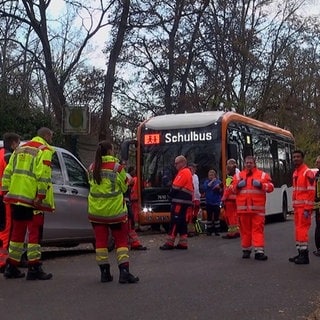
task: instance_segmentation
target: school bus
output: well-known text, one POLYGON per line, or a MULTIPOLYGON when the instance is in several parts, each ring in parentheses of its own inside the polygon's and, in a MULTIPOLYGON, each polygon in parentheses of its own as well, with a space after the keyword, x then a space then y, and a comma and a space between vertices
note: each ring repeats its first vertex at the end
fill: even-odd
POLYGON ((226 163, 228 159, 233 158, 237 160, 239 170, 243 169, 244 159, 247 155, 255 155, 257 167, 271 175, 275 188, 274 192, 267 194, 266 215, 278 215, 281 220, 285 220, 288 214, 292 209, 292 161, 291 157, 295 142, 293 136, 289 131, 233 112, 209 111, 205 112, 161 115, 153 117, 140 124, 137 130, 136 140, 127 141, 123 143, 121 152, 123 160, 128 160, 130 145, 134 145, 136 156, 136 162, 138 182, 140 213, 140 224, 145 225, 157 223, 161 224, 170 223, 170 200, 168 196, 171 183, 176 173, 174 166, 174 160, 176 156, 183 155, 187 158, 188 162, 197 164, 197 173, 200 183, 200 192, 204 180, 207 176, 209 169, 215 169, 223 182, 226 178, 226 163))

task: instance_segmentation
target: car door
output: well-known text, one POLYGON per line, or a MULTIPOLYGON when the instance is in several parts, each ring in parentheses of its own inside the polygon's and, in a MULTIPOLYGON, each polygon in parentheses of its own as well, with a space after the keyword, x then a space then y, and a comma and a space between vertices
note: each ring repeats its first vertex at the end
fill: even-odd
POLYGON ((55 205, 56 208, 54 213, 46 213, 45 220, 43 238, 44 243, 50 243, 73 244, 79 242, 91 242, 94 237, 91 225, 88 220, 87 200, 89 189, 87 171, 77 158, 65 149, 60 148, 56 148, 56 152, 53 157, 52 162, 52 178, 54 191, 55 205))

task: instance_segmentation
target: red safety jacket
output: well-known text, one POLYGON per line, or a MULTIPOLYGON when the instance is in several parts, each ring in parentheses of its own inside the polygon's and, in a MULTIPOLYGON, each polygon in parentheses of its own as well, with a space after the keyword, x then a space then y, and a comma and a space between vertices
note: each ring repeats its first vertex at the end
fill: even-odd
POLYGON ((236 174, 233 179, 232 185, 232 189, 236 194, 236 199, 237 211, 239 214, 244 213, 256 213, 265 214, 266 193, 271 193, 274 189, 274 185, 272 184, 270 176, 266 173, 254 167, 250 172, 246 169, 236 174), (262 187, 260 188, 253 186, 253 179, 261 182, 262 187), (245 187, 239 188, 237 186, 241 179, 246 181, 245 187))
POLYGON ((296 168, 293 174, 293 208, 304 208, 304 210, 312 210, 314 205, 315 193, 315 177, 313 172, 309 169, 307 165, 303 164, 296 168))
POLYGON ((1 148, 0 151, 0 194, 2 195, 3 193, 1 189, 2 183, 2 178, 4 170, 7 164, 5 160, 5 148, 1 148))
MULTIPOLYGON (((7 250, 9 243, 11 227, 12 224, 11 217, 10 205, 7 205, 3 203, 1 205, 1 214, 3 215, 2 220, 3 218, 3 229, 0 230, 0 267, 1 267, 5 266, 7 258, 8 258, 8 252, 7 250)), ((5 160, 5 149, 1 147, 0 152, 0 187, 2 186, 2 178, 4 170, 7 164, 5 160)), ((2 196, 3 194, 0 188, 0 195, 2 196)), ((1 201, 3 201, 3 199, 0 200, 1 201)))
POLYGON ((130 199, 132 201, 137 201, 138 199, 138 192, 137 177, 133 177, 131 181, 130 199))
POLYGON ((172 202, 188 204, 192 205, 193 193, 194 190, 193 185, 193 181, 192 174, 189 168, 186 167, 179 170, 172 184, 172 186, 171 190, 169 194, 172 198, 172 202))

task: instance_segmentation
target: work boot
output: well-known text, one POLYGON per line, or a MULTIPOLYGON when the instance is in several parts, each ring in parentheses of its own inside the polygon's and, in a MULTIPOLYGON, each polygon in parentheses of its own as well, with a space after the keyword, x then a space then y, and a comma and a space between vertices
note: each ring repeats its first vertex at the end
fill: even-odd
POLYGON ((131 246, 131 250, 142 251, 148 250, 147 249, 147 247, 140 244, 141 245, 135 246, 131 246))
POLYGON ((99 265, 101 273, 101 282, 110 282, 113 280, 113 276, 110 273, 110 264, 101 264, 103 265, 99 265))
POLYGON ((25 273, 21 272, 15 265, 8 263, 7 264, 4 271, 4 276, 6 279, 17 278, 23 278, 25 275, 25 273))
POLYGON ((242 258, 245 259, 249 259, 251 254, 251 251, 249 250, 243 250, 243 253, 242 258))
POLYGON ((161 250, 170 250, 174 249, 174 246, 170 245, 166 243, 158 248, 161 250))
POLYGON ((36 263, 38 264, 29 265, 28 267, 28 271, 27 275, 26 280, 47 280, 51 279, 53 275, 50 273, 46 273, 43 271, 41 263, 36 263))
POLYGON ((298 255, 295 256, 288 259, 289 261, 290 262, 294 262, 299 258, 300 254, 300 249, 298 249, 298 255))
POLYGON ((119 266, 120 274, 119 279, 119 283, 123 284, 128 283, 135 283, 139 281, 139 279, 140 278, 136 277, 129 272, 129 268, 127 265, 121 264, 119 266))
POLYGON ((294 263, 297 264, 309 264, 309 251, 307 250, 300 250, 300 255, 295 259, 294 263))
POLYGON ((182 250, 186 250, 189 248, 187 247, 189 246, 185 245, 178 244, 173 248, 182 250))
POLYGON ((268 259, 268 257, 262 252, 257 252, 259 253, 255 253, 255 260, 257 260, 264 261, 268 259))

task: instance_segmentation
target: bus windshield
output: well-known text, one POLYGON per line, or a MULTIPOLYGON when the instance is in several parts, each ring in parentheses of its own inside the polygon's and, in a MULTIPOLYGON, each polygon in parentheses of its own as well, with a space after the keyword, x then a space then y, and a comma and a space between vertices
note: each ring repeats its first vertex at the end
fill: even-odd
POLYGON ((179 155, 184 155, 187 159, 188 163, 195 163, 197 166, 197 174, 201 183, 207 176, 208 171, 213 168, 214 169, 219 170, 221 158, 221 141, 209 141, 211 142, 178 143, 167 145, 162 145, 144 146, 142 156, 142 177, 145 187, 170 187, 174 178, 177 173, 174 166, 175 157, 179 155))

